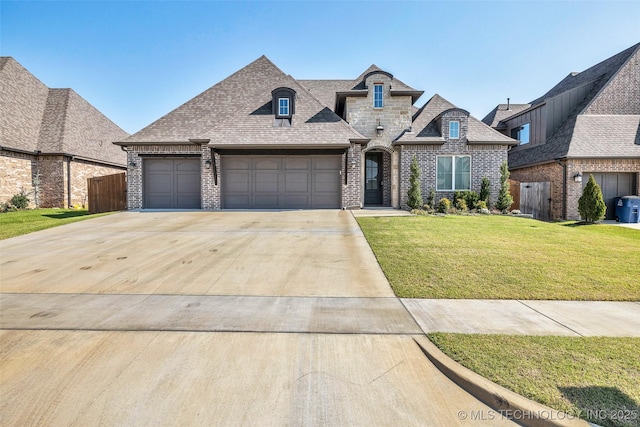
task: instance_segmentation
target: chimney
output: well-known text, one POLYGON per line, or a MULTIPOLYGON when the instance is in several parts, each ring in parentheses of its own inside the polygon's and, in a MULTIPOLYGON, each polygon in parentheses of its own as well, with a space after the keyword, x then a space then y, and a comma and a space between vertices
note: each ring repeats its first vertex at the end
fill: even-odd
POLYGON ((510 98, 507 98, 507 111, 510 110, 510 98))

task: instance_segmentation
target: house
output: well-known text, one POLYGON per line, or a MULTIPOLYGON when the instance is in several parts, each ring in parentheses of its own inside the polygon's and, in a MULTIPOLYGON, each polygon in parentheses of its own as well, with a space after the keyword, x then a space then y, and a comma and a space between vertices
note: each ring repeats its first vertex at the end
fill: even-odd
POLYGON ((542 96, 526 104, 500 104, 482 120, 497 130, 520 141, 509 153, 509 166, 512 179, 525 183, 549 183, 549 193, 537 197, 550 199, 550 218, 555 219, 579 219, 578 201, 591 173, 601 187, 607 206, 607 218, 614 218, 614 197, 640 194, 640 43, 579 73, 571 73, 542 96))
POLYGON ((116 125, 71 89, 59 89, 49 88, 40 81, 11 57, 0 57, 0 203, 25 190, 36 207, 52 207, 85 206, 87 201, 87 178, 112 174, 126 171, 126 155, 120 148, 113 145, 112 141, 125 138, 128 134, 116 125))
POLYGON ((389 73, 373 65, 353 80, 298 80, 283 72, 263 56, 128 138, 114 142, 128 152, 128 208, 133 209, 171 208, 176 209, 342 208, 346 209, 373 206, 406 208, 410 162, 415 155, 422 170, 422 191, 436 190, 439 197, 453 197, 453 190, 479 190, 484 175, 491 180, 494 201, 498 193, 500 164, 507 159, 508 148, 517 142, 484 124, 436 94, 419 110, 413 106, 423 92, 410 87, 389 73))

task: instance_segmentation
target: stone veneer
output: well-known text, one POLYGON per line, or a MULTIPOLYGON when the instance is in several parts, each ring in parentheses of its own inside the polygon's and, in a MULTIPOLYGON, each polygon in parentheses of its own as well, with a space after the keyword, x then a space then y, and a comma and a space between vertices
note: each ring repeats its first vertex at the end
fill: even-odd
MULTIPOLYGON (((390 155, 383 154, 383 167, 385 176, 383 176, 383 201, 388 206, 399 207, 398 153, 392 146, 392 142, 404 131, 410 129, 412 122, 412 96, 391 96, 392 80, 386 73, 374 73, 367 77, 365 82, 368 89, 367 97, 347 97, 346 104, 345 120, 357 131, 371 140, 363 149, 362 153, 377 149, 390 155), (373 108, 373 90, 376 83, 383 83, 383 108, 373 108), (379 123, 384 129, 379 135, 376 129, 379 123)), ((364 172, 360 179, 360 188, 364 189, 364 172)), ((364 155, 358 163, 364 171, 364 155)), ((359 205, 363 205, 364 195, 361 190, 359 205)))

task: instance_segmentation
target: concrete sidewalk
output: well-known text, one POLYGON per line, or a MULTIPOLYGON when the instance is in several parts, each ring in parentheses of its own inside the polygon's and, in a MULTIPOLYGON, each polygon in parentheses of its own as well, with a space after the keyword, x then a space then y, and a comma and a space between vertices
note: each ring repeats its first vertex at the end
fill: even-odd
POLYGON ((425 333, 440 332, 479 334, 548 335, 579 336, 640 337, 640 302, 567 301, 511 300, 457 300, 435 299, 402 299, 403 303, 425 333))

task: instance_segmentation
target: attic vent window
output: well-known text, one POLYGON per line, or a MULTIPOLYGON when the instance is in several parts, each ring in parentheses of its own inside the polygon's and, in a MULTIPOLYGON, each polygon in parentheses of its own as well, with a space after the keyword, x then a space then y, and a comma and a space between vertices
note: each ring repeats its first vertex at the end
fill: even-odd
POLYGON ((289 116, 289 98, 279 98, 278 101, 279 108, 278 115, 281 116, 289 116))

